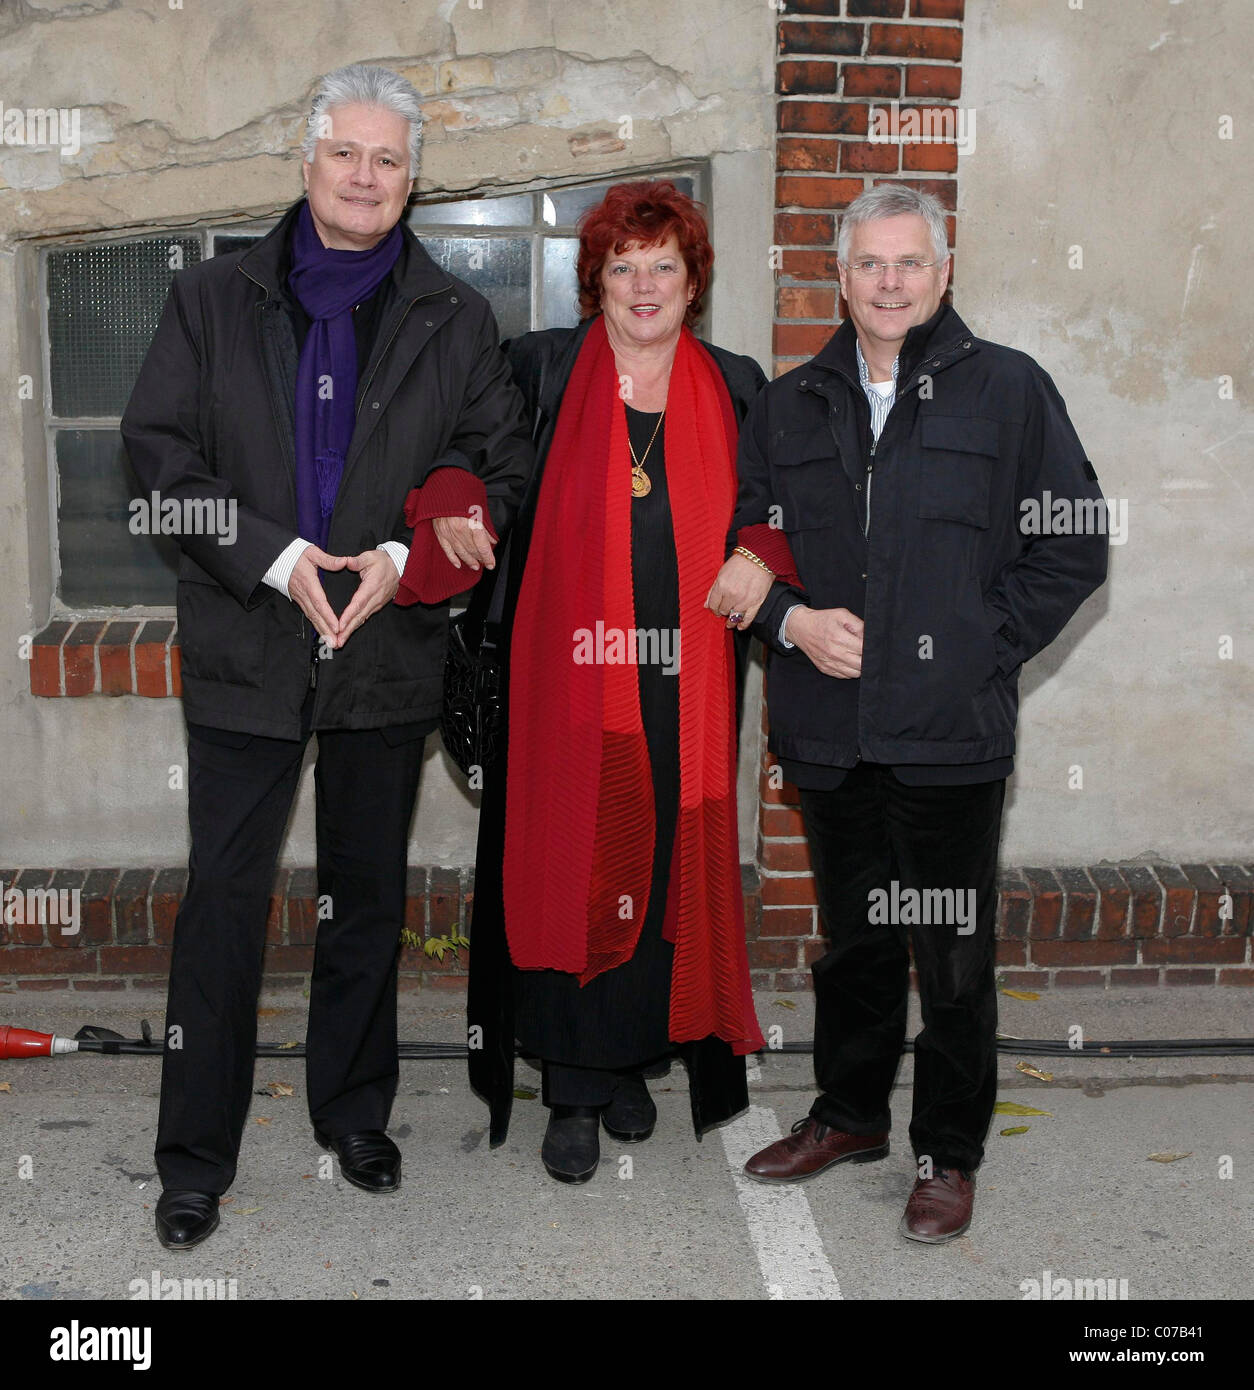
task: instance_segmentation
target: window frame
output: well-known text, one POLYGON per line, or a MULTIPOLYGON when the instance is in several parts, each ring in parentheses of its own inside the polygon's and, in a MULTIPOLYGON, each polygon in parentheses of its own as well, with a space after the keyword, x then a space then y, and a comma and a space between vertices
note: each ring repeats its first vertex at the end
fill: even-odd
MULTIPOLYGON (((568 240, 576 235, 573 223, 544 223, 542 197, 569 190, 667 178, 691 178, 694 198, 704 206, 712 240, 715 235, 711 205, 711 162, 707 157, 672 161, 642 169, 604 171, 590 177, 539 181, 527 187, 487 186, 470 195, 410 196, 403 217, 418 238, 528 237, 530 244, 530 292, 529 315, 533 331, 543 311, 544 246, 547 239, 568 240), (530 222, 489 225, 431 222, 415 228, 409 220, 415 209, 476 202, 523 195, 533 199, 530 222)), ((64 430, 119 432, 121 416, 61 416, 54 414, 52 396, 52 360, 48 284, 50 256, 64 250, 97 244, 120 245, 158 240, 164 237, 200 240, 202 261, 216 255, 216 238, 235 235, 264 236, 278 224, 282 213, 270 217, 166 227, 119 235, 103 231, 59 238, 37 246, 37 306, 42 374, 41 408, 48 511, 47 559, 50 567, 49 621, 161 621, 175 618, 175 604, 67 604, 61 596, 62 573, 59 526, 60 472, 57 456, 57 435, 64 430)))

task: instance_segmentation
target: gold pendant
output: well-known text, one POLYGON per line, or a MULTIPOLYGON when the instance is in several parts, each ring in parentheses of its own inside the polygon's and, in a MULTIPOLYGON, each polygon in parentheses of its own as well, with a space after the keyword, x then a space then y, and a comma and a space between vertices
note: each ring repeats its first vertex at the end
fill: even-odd
POLYGON ((651 492, 652 486, 651 481, 641 466, 632 469, 632 498, 643 498, 651 492))

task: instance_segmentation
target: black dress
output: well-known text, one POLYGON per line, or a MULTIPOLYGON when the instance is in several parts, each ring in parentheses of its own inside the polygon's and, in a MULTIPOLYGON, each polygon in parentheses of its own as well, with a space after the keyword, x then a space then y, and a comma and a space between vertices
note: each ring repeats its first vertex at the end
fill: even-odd
MULTIPOLYGON (((748 1103, 744 1060, 717 1037, 671 1044, 668 1023, 672 947, 660 940, 669 864, 656 857, 649 912, 632 960, 595 978, 584 990, 553 972, 519 972, 510 960, 504 916, 502 868, 506 835, 508 720, 495 758, 485 770, 477 847, 467 1006, 468 1070, 471 1085, 490 1105, 489 1143, 494 1148, 506 1142, 514 1093, 515 1038, 528 1053, 569 1059, 560 1069, 573 1075, 584 1058, 635 1069, 655 1056, 677 1053, 687 1071, 693 1128, 697 1137, 743 1110, 748 1103), (516 1015, 525 1006, 529 1022, 516 1025, 516 1015), (518 999, 520 980, 529 1000, 518 999), (542 1016, 550 1001, 552 1018, 542 1016)), ((503 693, 509 690, 509 637, 525 571, 540 484, 568 382, 588 330, 597 322, 593 316, 576 328, 539 330, 503 345, 532 419, 537 466, 507 543, 500 574, 493 586, 478 585, 471 601, 469 641, 477 642, 500 586, 501 608, 495 623, 503 693)), ((665 425, 645 466, 654 486, 649 498, 633 500, 633 570, 637 626, 677 626, 677 574, 663 460, 658 457, 665 425)), ((655 854, 670 856, 678 800, 677 678, 647 666, 639 668, 643 721, 659 820, 655 854)), ((766 379, 755 362, 704 342, 729 391, 738 424, 742 423, 766 379)), ((647 445, 656 418, 628 413, 629 429, 639 457, 647 445)), ((738 685, 742 685, 748 633, 737 644, 738 685)))
MULTIPOLYGON (((524 970, 515 972, 516 1032, 520 1048, 558 1067, 546 1067, 546 1102, 561 1104, 598 1103, 607 1080, 599 1076, 566 1076, 566 1068, 593 1068, 599 1072, 638 1068, 670 1052, 669 1007, 673 946, 661 938, 679 799, 678 718, 679 670, 654 661, 637 665, 642 721, 650 765, 655 809, 655 845, 649 902, 633 957, 581 987, 576 976, 557 970, 524 970)), ((679 628, 678 574, 664 457, 665 422, 657 431, 659 415, 626 408, 630 441, 653 486, 646 497, 632 499, 630 512, 633 597, 636 628, 677 633, 679 628)), ((678 647, 661 647, 662 652, 673 655, 678 647)))

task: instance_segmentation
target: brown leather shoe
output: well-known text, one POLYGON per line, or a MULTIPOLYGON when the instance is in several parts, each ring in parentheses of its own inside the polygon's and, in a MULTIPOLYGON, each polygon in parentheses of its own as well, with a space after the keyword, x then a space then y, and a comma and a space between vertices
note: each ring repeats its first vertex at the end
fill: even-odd
POLYGON ((863 1163, 885 1158, 889 1152, 888 1134, 856 1135, 829 1128, 809 1116, 793 1125, 790 1135, 766 1147, 747 1161, 744 1171, 749 1178, 763 1183, 788 1183, 810 1178, 841 1162, 863 1163))
POLYGON ((917 1179, 899 1227, 901 1234, 909 1239, 926 1243, 943 1243, 966 1232, 971 1222, 975 1184, 975 1175, 954 1169, 940 1169, 929 1179, 917 1179))

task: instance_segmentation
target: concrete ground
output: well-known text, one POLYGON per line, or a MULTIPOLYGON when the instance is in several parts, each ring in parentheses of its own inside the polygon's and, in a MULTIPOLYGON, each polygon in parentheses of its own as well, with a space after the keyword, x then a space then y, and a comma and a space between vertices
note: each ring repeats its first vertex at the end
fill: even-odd
MULTIPOLYGON (((979 1178, 974 1223, 968 1235, 940 1248, 907 1242, 896 1230, 915 1172, 908 1137, 912 1060, 904 1058, 893 1098, 892 1154, 882 1163, 840 1166, 806 1184, 765 1188, 738 1175, 744 1159, 807 1112, 813 1093, 810 1057, 775 1053, 752 1063, 749 1113, 695 1143, 682 1065, 651 1085, 660 1111, 656 1132, 645 1145, 624 1146, 602 1137, 602 1167, 585 1187, 560 1186, 546 1175, 537 1156, 547 1115, 537 1097, 516 1101, 508 1143, 494 1152, 486 1143, 486 1110, 467 1088, 461 1061, 404 1061, 390 1131, 405 1153, 403 1187, 395 1197, 374 1197, 349 1186, 315 1145, 304 1104, 303 1061, 261 1059, 238 1174, 216 1235, 189 1253, 165 1252, 155 1240, 152 1211, 159 1191, 152 1159, 160 1065, 157 1059, 87 1055, 0 1063, 0 1299, 130 1299, 152 1279, 216 1279, 240 1300, 295 1299, 1022 1299, 1029 1279, 1125 1279, 1131 1300, 1245 1299, 1250 1281, 1254 1058, 1141 1059, 1027 1058, 1055 1078, 1047 1083, 1018 1073, 1013 1054, 999 1059, 999 1099, 1050 1111, 1050 1117, 995 1116, 979 1178), (291 1095, 268 1094, 271 1081, 291 1087, 291 1095), (1150 1161, 1151 1154, 1187 1154, 1173 1162, 1150 1161)), ((1077 1022, 1089 1039, 1254 1036, 1254 997, 1246 991, 1174 988, 1115 992, 1066 990, 1031 1001, 1000 998, 1002 1033, 1062 1039, 1077 1022)), ((164 997, 95 998, 5 994, 0 1021, 69 1035, 90 1021, 135 1037, 145 1016, 159 1033, 164 997)), ((401 999, 401 1037, 456 1042, 464 1036, 462 995, 429 991, 401 999)), ((759 1020, 786 1042, 812 1037, 812 997, 764 994, 758 996, 759 1020)), ((302 1039, 305 1001, 286 994, 264 999, 260 1036, 269 1042, 302 1039)), ((538 1072, 519 1062, 517 1084, 539 1091, 538 1072)))

